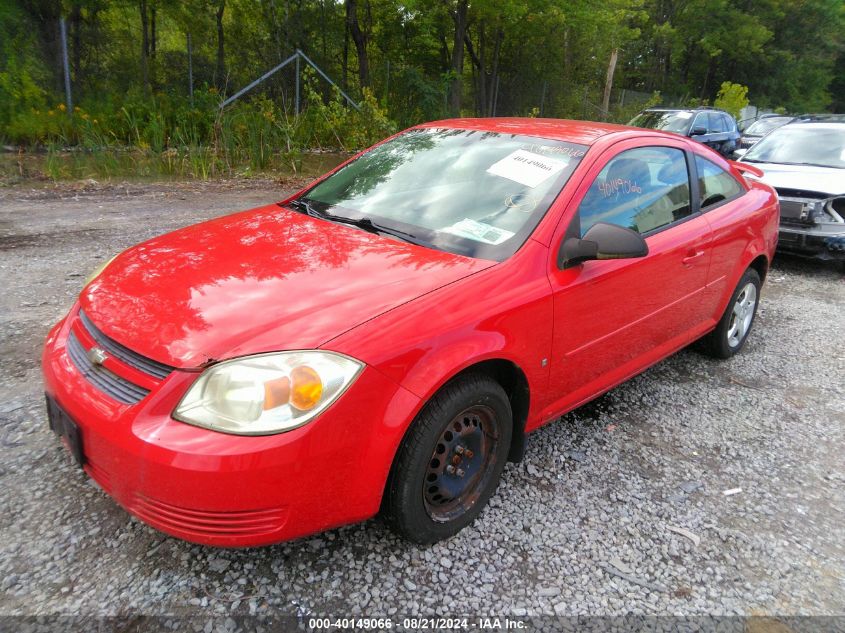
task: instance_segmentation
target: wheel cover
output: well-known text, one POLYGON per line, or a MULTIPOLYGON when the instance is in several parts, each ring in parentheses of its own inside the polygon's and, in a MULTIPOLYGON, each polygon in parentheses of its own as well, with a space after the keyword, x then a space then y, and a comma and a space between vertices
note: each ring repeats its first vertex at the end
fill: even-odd
POLYGON ((500 439, 494 411, 485 405, 474 405, 461 412, 452 419, 438 438, 434 451, 429 461, 423 486, 423 498, 426 511, 432 520, 439 522, 448 522, 460 516, 476 503, 487 486, 495 470, 497 451, 500 439))
POLYGON ((757 298, 757 291, 756 286, 750 282, 746 284, 738 295, 732 310, 729 326, 727 332, 727 340, 730 347, 737 347, 746 335, 750 328, 754 315, 757 298))

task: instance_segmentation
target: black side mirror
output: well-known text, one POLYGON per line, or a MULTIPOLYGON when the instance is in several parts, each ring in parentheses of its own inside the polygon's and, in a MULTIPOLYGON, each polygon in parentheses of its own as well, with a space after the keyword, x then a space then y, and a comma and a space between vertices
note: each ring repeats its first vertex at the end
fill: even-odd
POLYGON ((703 126, 697 126, 692 129, 691 136, 707 135, 707 128, 703 126))
POLYGON ((588 260, 620 259, 645 257, 648 253, 648 246, 642 236, 634 230, 609 223, 599 222, 590 227, 582 239, 573 237, 567 238, 562 242, 558 255, 558 267, 562 269, 569 268, 588 260))

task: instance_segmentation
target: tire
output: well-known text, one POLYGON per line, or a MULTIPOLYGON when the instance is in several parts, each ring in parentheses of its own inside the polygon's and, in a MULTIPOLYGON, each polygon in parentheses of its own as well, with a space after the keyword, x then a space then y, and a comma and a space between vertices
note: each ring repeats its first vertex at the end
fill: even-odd
POLYGON ((743 347, 752 328, 759 302, 762 283, 759 274, 753 268, 749 268, 744 273, 731 297, 726 308, 716 328, 702 339, 702 348, 708 355, 722 359, 727 359, 738 353, 743 347))
POLYGON ((421 544, 429 544, 452 536, 474 521, 496 489, 509 452, 512 430, 512 410, 506 393, 498 383, 483 374, 468 374, 449 383, 428 402, 405 434, 392 467, 385 496, 385 516, 392 528, 406 539, 421 544))

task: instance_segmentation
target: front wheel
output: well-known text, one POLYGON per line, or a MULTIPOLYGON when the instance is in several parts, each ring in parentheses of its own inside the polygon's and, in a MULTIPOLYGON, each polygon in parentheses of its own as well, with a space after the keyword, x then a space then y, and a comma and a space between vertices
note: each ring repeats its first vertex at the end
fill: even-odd
POLYGON ((512 411, 507 395, 498 383, 483 374, 471 374, 456 379, 438 392, 419 414, 403 440, 392 468, 386 495, 386 516, 396 531, 409 540, 422 544, 428 544, 452 536, 475 519, 497 487, 509 451, 512 428, 512 411))
POLYGON ((756 270, 749 268, 742 276, 715 330, 702 339, 704 350, 710 355, 718 358, 727 359, 739 352, 744 345, 752 327, 759 302, 760 292, 762 283, 759 275, 756 270))

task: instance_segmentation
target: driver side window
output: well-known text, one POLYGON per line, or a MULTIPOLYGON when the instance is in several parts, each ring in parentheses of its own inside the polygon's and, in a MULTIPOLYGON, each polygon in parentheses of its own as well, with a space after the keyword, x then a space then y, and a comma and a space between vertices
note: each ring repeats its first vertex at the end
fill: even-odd
POLYGON ((583 238, 587 230, 597 222, 605 222, 633 229, 642 234, 647 234, 689 216, 691 212, 689 174, 684 151, 673 148, 656 146, 632 149, 622 152, 610 160, 598 176, 584 197, 579 207, 580 234, 583 238))

